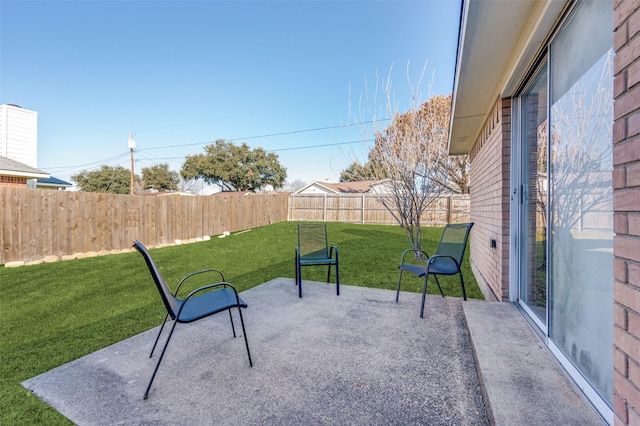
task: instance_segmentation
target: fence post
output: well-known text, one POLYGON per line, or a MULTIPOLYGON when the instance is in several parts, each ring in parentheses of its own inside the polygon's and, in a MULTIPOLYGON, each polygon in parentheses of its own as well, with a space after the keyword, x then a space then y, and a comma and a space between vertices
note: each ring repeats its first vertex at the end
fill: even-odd
POLYGON ((326 211, 327 195, 328 194, 324 193, 323 202, 323 222, 326 222, 326 211))
POLYGON ((365 222, 365 193, 363 193, 362 196, 362 218, 361 223, 364 224, 365 222))
POLYGON ((449 195, 448 200, 448 219, 447 223, 451 223, 452 219, 452 195, 449 195))
POLYGON ((288 210, 288 221, 292 221, 294 216, 295 202, 295 192, 293 192, 290 197, 290 202, 289 200, 290 206, 287 210, 288 210))

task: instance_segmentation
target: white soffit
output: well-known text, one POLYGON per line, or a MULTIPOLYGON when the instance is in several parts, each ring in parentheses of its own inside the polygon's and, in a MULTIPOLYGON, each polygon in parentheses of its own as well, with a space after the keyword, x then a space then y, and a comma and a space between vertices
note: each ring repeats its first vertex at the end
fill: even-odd
POLYGON ((488 115, 499 97, 510 97, 537 53, 564 7, 566 0, 548 0, 544 1, 526 0, 465 0, 462 12, 452 107, 452 115, 449 139, 449 153, 453 155, 460 154, 467 154, 480 133, 488 115))

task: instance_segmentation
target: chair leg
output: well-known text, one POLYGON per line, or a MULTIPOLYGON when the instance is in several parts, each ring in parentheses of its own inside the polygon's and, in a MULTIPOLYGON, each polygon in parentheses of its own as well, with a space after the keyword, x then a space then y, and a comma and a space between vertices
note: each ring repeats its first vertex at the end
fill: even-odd
POLYGON ((339 268, 337 259, 337 255, 336 258, 336 293, 339 297, 340 293, 340 291, 339 287, 340 283, 339 278, 339 268))
POLYGON ((160 356, 157 362, 154 370, 145 392, 144 397, 145 401, 148 397, 148 395, 153 382, 157 372, 160 364, 162 360, 171 338, 178 321, 174 319, 174 323, 171 329, 160 356))
POLYGON ((166 314, 163 322, 161 326, 153 346, 149 356, 150 359, 153 355, 153 354, 158 342, 164 327, 169 316, 170 315, 166 314))
POLYGON ((438 280, 437 275, 434 275, 434 277, 438 286, 440 292, 443 298, 445 297, 444 295, 441 287, 438 280))
POLYGON ((234 339, 236 337, 235 326, 234 328, 234 323, 231 312, 231 308, 228 309, 233 334, 234 339))
POLYGON ((427 287, 429 273, 425 274, 423 289, 421 306, 420 317, 421 318, 423 318, 424 312, 424 304, 425 306, 427 287))
POLYGON ((467 299, 467 297, 464 283, 462 273, 459 273, 461 285, 463 297, 463 300, 466 301, 467 299))
MULTIPOLYGON (((245 342, 245 344, 247 351, 250 367, 252 367, 252 361, 249 348, 246 332, 242 314, 241 309, 242 308, 238 307, 238 310, 241 322, 242 330, 245 342)), ((234 336, 235 338, 235 333, 234 336)))
POLYGON ((299 259, 297 252, 296 251, 296 255, 295 276, 295 283, 298 288, 299 294, 299 298, 302 298, 301 277, 301 269, 299 259))
POLYGON ((403 271, 404 270, 400 269, 398 281, 397 287, 396 298, 396 303, 398 302, 399 298, 399 293, 400 289, 401 281, 403 271))

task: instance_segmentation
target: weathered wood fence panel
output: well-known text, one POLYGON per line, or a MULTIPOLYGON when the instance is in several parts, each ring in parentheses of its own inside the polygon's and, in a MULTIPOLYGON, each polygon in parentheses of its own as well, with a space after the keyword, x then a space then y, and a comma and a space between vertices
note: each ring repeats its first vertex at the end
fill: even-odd
MULTIPOLYGON (((50 255, 61 256, 95 251, 127 249, 136 238, 150 247, 210 235, 218 235, 225 231, 234 232, 283 221, 317 221, 380 224, 397 224, 392 216, 374 196, 365 194, 307 195, 293 195, 286 193, 276 193, 245 196, 238 195, 198 196, 163 196, 121 195, 14 188, 0 188, 0 264, 15 261, 38 260, 50 255)), ((465 195, 447 195, 436 199, 422 217, 424 225, 469 222, 469 197, 465 195)))
MULTIPOLYGON (((383 206, 375 195, 365 194, 292 194, 289 203, 289 221, 315 221, 378 224, 393 224, 397 223, 389 211, 383 206)), ((458 195, 448 194, 439 196, 429 205, 422 217, 422 224, 427 225, 443 225, 447 223, 464 223, 470 220, 469 208, 470 204, 469 195, 458 195)))
POLYGON ((170 244, 177 241, 220 234, 225 231, 233 232, 287 220, 289 193, 278 193, 253 195, 205 196, 162 196, 120 195, 18 188, 0 188, 0 265, 12 261, 23 261, 38 260, 50 255, 60 256, 88 252, 129 248, 134 240, 138 239, 148 246, 170 244))

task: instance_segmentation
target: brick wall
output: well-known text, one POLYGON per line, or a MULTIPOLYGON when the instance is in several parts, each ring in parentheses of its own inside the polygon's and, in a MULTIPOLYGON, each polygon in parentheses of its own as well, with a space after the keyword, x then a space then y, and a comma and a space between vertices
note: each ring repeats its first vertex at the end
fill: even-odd
POLYGON ((614 0, 614 48, 616 52, 614 63, 614 116, 613 143, 614 229, 614 408, 616 424, 640 425, 640 6, 637 0, 614 0))
POLYGON ((0 177, 0 187, 26 187, 27 183, 27 179, 22 177, 9 176, 5 176, 3 175, 1 176, 0 177))
POLYGON ((470 207, 471 219, 474 223, 470 243, 471 259, 476 277, 485 282, 498 300, 509 301, 509 220, 510 148, 511 99, 502 99, 497 101, 483 128, 482 133, 474 145, 470 153, 471 159, 471 203, 470 207), (491 240, 496 240, 496 248, 491 248, 491 240))

